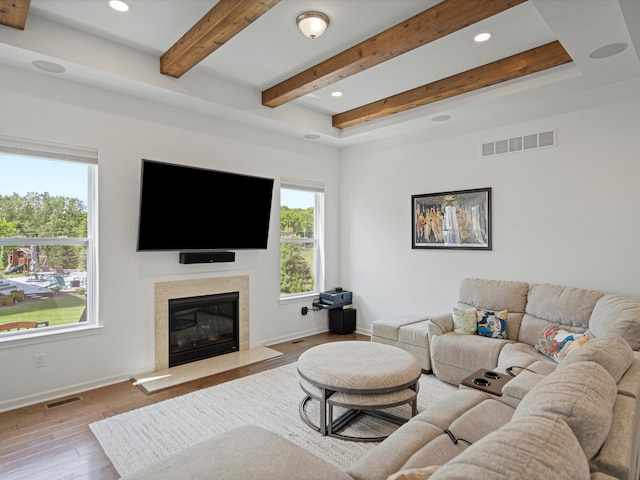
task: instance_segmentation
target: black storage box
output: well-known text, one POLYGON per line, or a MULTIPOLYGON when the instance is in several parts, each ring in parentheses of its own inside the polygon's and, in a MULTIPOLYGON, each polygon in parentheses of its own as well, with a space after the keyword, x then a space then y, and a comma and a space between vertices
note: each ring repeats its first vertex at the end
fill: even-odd
POLYGON ((352 303, 352 292, 337 288, 333 290, 320 293, 320 303, 327 305, 331 308, 352 303))
POLYGON ((348 308, 336 308, 329 310, 329 328, 332 332, 342 334, 348 334, 354 332, 356 328, 356 309, 348 308))

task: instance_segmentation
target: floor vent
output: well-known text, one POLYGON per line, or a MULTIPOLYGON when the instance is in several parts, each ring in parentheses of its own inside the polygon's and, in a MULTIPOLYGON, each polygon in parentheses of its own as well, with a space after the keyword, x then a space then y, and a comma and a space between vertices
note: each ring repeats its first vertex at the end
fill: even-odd
POLYGON ((54 408, 62 405, 82 400, 82 397, 78 396, 74 396, 69 398, 53 402, 50 403, 45 405, 45 408, 48 409, 54 408))
POLYGON ((556 130, 548 131, 510 138, 482 144, 482 157, 492 156, 531 150, 536 149, 552 147, 556 146, 556 130))

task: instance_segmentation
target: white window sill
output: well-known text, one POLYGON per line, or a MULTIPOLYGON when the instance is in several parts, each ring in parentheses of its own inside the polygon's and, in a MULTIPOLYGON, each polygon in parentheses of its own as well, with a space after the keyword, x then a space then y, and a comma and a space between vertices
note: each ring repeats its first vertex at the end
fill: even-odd
POLYGON ((0 350, 55 341, 62 338, 70 338, 98 334, 102 329, 103 325, 86 324, 88 325, 70 327, 66 326, 26 330, 4 333, 0 335, 0 350))
POLYGON ((303 303, 307 303, 316 299, 320 296, 318 292, 308 292, 306 293, 293 295, 289 295, 285 297, 280 297, 279 304, 303 303))

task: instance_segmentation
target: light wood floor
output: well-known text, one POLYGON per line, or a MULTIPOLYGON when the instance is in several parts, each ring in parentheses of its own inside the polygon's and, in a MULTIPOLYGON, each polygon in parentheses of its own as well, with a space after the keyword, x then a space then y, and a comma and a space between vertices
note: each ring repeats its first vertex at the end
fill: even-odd
POLYGON ((52 401, 0 414, 0 478, 4 480, 42 480, 85 479, 104 480, 119 479, 118 474, 87 425, 95 421, 204 388, 296 361, 301 353, 316 345, 333 341, 356 340, 368 341, 370 337, 354 333, 343 335, 328 332, 297 340, 270 346, 284 354, 280 357, 197 380, 149 395, 145 394, 129 382, 125 382, 81 393, 81 400, 49 408, 44 407, 52 401))

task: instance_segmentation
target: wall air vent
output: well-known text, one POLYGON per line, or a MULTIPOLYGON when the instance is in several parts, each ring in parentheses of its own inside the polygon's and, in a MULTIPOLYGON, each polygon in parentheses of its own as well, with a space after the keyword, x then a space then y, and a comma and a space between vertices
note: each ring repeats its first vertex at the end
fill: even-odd
POLYGON ((552 147, 556 146, 556 130, 547 131, 510 138, 482 144, 482 157, 486 157, 543 148, 552 147))

